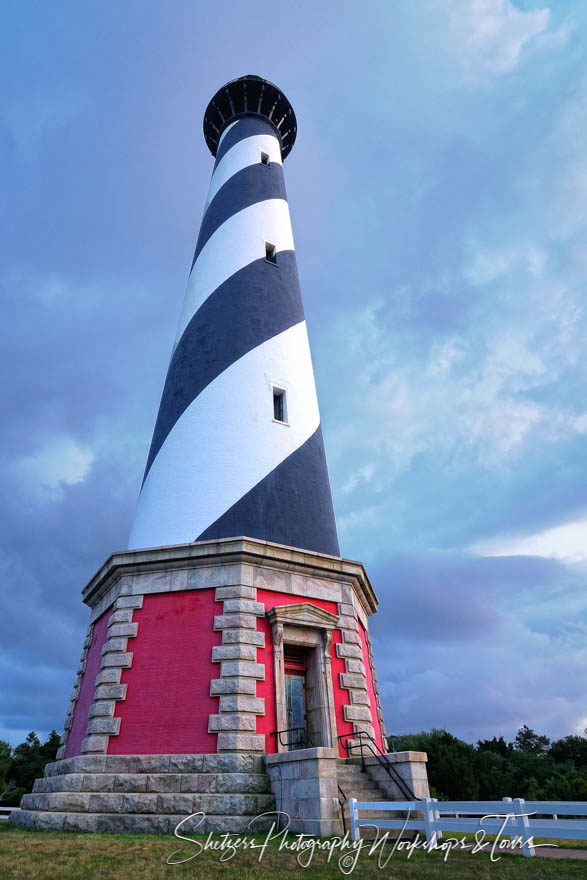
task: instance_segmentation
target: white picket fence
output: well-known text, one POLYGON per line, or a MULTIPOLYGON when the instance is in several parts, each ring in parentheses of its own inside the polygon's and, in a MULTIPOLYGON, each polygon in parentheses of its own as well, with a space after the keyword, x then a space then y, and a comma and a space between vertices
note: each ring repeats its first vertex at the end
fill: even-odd
POLYGON ((373 802, 361 802, 349 797, 350 832, 352 840, 359 840, 361 827, 376 827, 383 830, 425 830, 427 843, 442 839, 442 832, 474 833, 481 830, 490 836, 499 834, 501 838, 521 838, 524 856, 531 856, 535 854, 532 842, 535 837, 556 839, 587 840, 587 820, 581 818, 559 819, 560 816, 587 817, 587 802, 533 801, 505 798, 501 801, 440 801, 428 798, 413 801, 373 802), (403 818, 388 819, 360 817, 360 811, 399 812, 404 814, 403 818))

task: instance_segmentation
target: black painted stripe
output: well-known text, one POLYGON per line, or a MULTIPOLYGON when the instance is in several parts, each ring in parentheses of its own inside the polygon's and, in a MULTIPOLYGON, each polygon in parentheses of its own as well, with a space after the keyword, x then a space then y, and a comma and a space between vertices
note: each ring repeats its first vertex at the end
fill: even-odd
POLYGON ((266 134, 273 136, 279 141, 273 127, 266 121, 258 117, 244 117, 236 122, 224 137, 219 147, 216 155, 215 168, 230 148, 240 141, 244 139, 255 135, 266 134))
POLYGON ((244 536, 277 542, 291 546, 338 556, 340 555, 321 426, 298 450, 293 453, 195 539, 206 540, 229 537, 244 536))
POLYGON ((212 293, 195 313, 181 337, 170 362, 146 467, 143 483, 159 450, 178 419, 195 398, 208 384, 233 363, 252 349, 304 319, 304 314, 294 251, 279 251, 277 265, 270 264, 264 259, 256 260, 232 275, 212 293))
POLYGON ((192 264, 192 268, 200 252, 213 233, 228 219, 239 211, 259 202, 274 198, 286 200, 286 193, 282 166, 277 162, 265 167, 260 161, 258 163, 248 166, 235 173, 218 191, 210 203, 203 218, 192 264))

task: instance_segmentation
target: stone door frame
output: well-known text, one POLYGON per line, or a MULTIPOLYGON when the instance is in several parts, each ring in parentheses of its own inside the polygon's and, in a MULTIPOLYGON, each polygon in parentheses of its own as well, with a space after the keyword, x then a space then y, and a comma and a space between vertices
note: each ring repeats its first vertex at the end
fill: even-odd
MULTIPOLYGON (((305 602, 273 607, 265 613, 272 628, 276 718, 276 731, 285 730, 287 726, 287 718, 285 690, 284 643, 310 649, 310 661, 309 680, 313 685, 312 699, 314 706, 310 710, 314 714, 321 740, 320 747, 337 748, 337 733, 331 663, 331 649, 333 633, 338 621, 338 616, 309 603, 305 602)), ((287 745, 282 745, 277 735, 277 752, 287 752, 287 745)))

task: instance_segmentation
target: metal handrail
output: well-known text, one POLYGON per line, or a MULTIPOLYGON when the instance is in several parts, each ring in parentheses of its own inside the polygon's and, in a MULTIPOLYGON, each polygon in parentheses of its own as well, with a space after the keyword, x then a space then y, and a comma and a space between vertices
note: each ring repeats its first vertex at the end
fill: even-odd
POLYGON ((302 744, 306 747, 315 747, 315 744, 307 731, 306 727, 293 727, 276 731, 270 731, 270 736, 277 736, 279 744, 282 746, 288 747, 291 745, 301 746, 302 744), (297 740, 291 740, 284 742, 282 739, 282 734, 284 734, 302 731, 302 736, 298 736, 297 740))
POLYGON ((349 745, 349 740, 358 739, 361 755, 361 763, 363 771, 365 767, 365 757, 363 751, 364 737, 367 741, 365 746, 384 768, 390 777, 398 787, 403 795, 410 800, 414 800, 415 796, 412 790, 408 784, 385 758, 386 753, 383 752, 372 736, 365 731, 359 731, 353 734, 342 734, 337 737, 350 758, 350 750, 356 748, 356 745, 349 745), (345 736, 347 741, 343 742, 345 736))
POLYGON ((339 793, 343 796, 338 798, 338 802, 340 806, 342 822, 343 826, 343 835, 346 835, 346 819, 345 815, 344 808, 348 801, 348 798, 345 793, 341 786, 337 782, 337 786, 339 793))

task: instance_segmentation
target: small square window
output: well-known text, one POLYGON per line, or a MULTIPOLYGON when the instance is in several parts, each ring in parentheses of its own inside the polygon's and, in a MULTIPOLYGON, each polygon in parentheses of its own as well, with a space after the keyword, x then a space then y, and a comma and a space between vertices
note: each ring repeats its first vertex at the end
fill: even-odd
POLYGON ((273 400, 274 420, 280 422, 286 423, 287 421, 286 394, 284 390, 276 388, 273 388, 273 400))
POLYGON ((268 242, 265 242, 265 258, 269 263, 277 264, 277 257, 276 246, 268 242))
POLYGON ((266 166, 270 166, 270 158, 268 153, 262 151, 261 154, 261 164, 265 165, 266 166))

